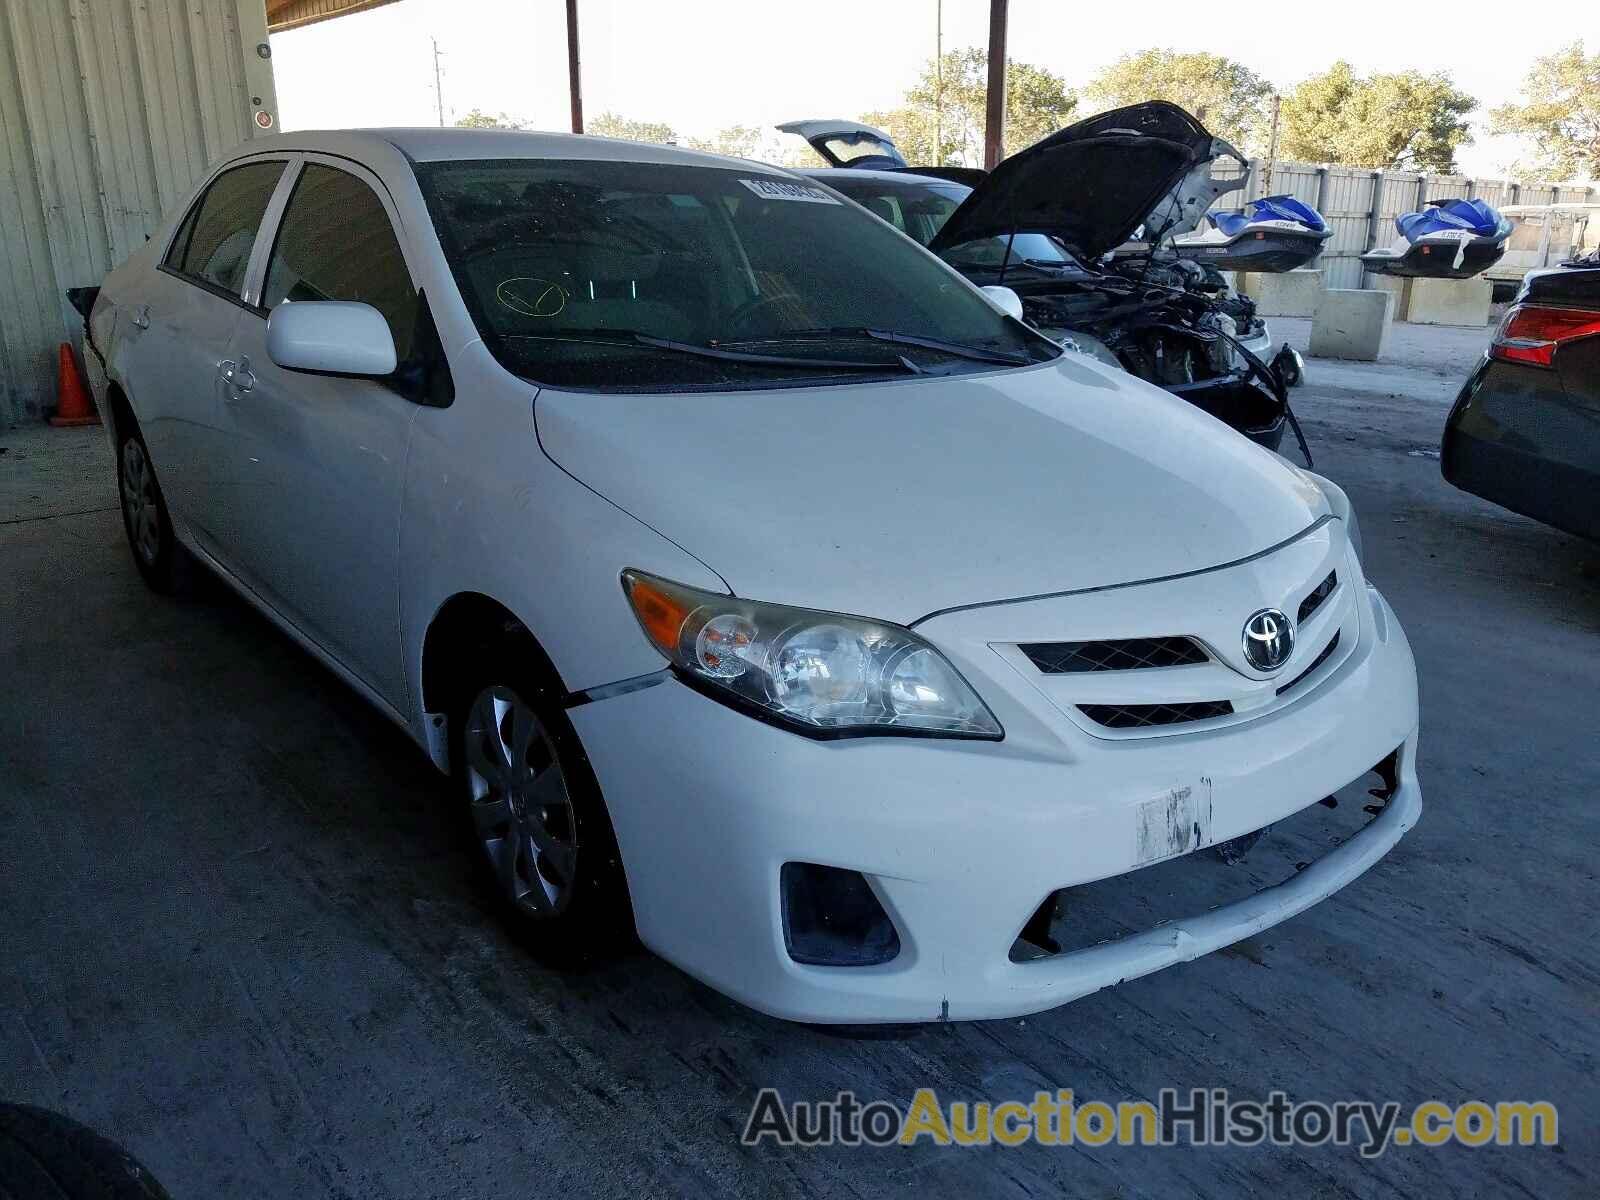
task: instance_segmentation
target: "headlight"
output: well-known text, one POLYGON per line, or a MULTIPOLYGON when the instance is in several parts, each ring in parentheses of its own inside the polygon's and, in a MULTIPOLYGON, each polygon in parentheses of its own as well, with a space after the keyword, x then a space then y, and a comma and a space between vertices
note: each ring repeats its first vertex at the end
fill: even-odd
POLYGON ((686 680, 721 699, 774 718, 811 735, 914 734, 999 740, 1004 732, 990 710, 942 654, 906 628, 856 617, 749 601, 696 589, 631 570, 621 576, 625 593, 646 636, 686 680))

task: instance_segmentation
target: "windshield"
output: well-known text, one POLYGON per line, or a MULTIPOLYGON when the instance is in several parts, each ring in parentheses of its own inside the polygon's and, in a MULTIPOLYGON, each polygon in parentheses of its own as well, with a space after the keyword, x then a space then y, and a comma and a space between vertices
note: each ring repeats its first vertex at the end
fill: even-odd
MULTIPOLYGON (((852 177, 847 171, 819 172, 816 176, 923 245, 928 244, 958 206, 970 195, 973 189, 958 183, 941 181, 932 183, 880 179, 866 173, 852 177)), ((959 269, 997 270, 1006 256, 1007 237, 1003 235, 972 240, 945 249, 941 256, 959 269)), ((1076 261, 1058 241, 1042 233, 1018 233, 1012 243, 1009 265, 1029 263, 1076 267, 1076 261)))
POLYGON ((999 362, 1031 362, 1050 355, 1050 345, 1001 313, 922 251, 822 187, 749 168, 609 161, 539 160, 438 162, 417 167, 425 198, 458 285, 486 345, 509 370, 552 387, 632 391, 775 386, 927 373, 993 370, 999 362), (915 336, 910 344, 868 335, 868 330, 915 336))

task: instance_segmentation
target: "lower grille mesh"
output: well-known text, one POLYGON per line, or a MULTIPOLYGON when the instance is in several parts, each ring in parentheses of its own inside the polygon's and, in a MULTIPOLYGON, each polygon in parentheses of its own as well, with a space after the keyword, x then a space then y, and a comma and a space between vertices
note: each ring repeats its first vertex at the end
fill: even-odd
POLYGON ((1108 705, 1104 704, 1079 705, 1080 711, 1093 722, 1112 729, 1127 729, 1170 725, 1204 720, 1231 715, 1234 711, 1232 703, 1227 701, 1211 701, 1171 704, 1108 705))

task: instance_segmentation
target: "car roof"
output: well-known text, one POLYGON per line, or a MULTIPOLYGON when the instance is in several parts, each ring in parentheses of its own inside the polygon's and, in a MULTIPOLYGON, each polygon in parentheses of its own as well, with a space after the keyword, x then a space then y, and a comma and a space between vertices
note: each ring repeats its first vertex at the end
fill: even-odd
POLYGON ((255 138, 239 147, 230 157, 293 150, 325 152, 356 158, 390 154, 396 150, 414 162, 519 158, 660 163, 761 170, 773 174, 788 174, 780 167, 670 146, 564 133, 494 129, 417 127, 302 131, 255 138))

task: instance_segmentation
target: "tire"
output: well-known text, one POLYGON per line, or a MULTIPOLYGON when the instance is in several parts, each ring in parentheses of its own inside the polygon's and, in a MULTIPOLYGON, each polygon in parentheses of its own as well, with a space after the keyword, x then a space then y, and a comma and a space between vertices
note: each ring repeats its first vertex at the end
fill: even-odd
POLYGON ((503 917, 539 957, 556 965, 572 966, 611 958, 632 943, 633 925, 624 872, 612 825, 593 770, 561 702, 564 695, 533 639, 521 630, 506 633, 471 653, 456 675, 449 712, 454 789, 483 883, 503 917))
POLYGON ((119 501, 125 531, 135 564, 147 585, 161 595, 182 594, 190 590, 195 563, 189 553, 176 539, 169 512, 146 445, 136 425, 130 419, 125 429, 119 422, 118 431, 117 473, 119 501))
POLYGON ((53 1111, 25 1105, 0 1104, 0 1197, 4 1200, 171 1200, 168 1192, 125 1150, 81 1124, 53 1111))

